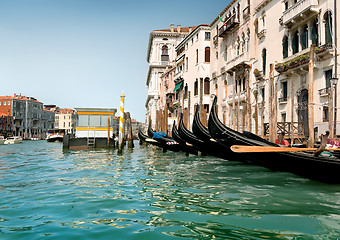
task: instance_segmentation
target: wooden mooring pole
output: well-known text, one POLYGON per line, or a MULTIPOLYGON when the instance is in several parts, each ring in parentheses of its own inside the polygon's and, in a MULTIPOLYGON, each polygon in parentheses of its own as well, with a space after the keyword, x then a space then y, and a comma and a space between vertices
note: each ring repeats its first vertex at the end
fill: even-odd
POLYGON ((120 102, 120 113, 119 130, 119 137, 118 142, 119 140, 118 151, 120 153, 122 153, 123 145, 123 140, 124 124, 124 102, 125 96, 123 92, 120 97, 121 101, 120 102))
POLYGON ((270 96, 271 102, 270 121, 270 126, 269 130, 270 132, 269 137, 269 141, 275 143, 277 138, 277 96, 276 85, 274 79, 274 65, 272 64, 270 64, 270 96))
POLYGON ((310 48, 309 68, 308 90, 308 130, 309 134, 308 147, 313 147, 314 145, 314 102, 313 98, 314 90, 314 56, 315 46, 313 43, 310 48))

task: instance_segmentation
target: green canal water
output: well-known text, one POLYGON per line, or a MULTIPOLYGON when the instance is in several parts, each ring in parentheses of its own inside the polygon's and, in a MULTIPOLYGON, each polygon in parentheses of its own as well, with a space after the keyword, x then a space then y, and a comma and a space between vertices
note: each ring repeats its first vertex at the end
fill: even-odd
POLYGON ((63 151, 61 144, 42 141, 26 141, 19 145, 0 145, 0 239, 151 239, 161 240, 166 239, 340 239, 340 185, 329 185, 309 180, 287 173, 273 172, 261 167, 226 161, 211 157, 186 156, 182 153, 162 152, 154 147, 139 146, 137 142, 133 150, 124 150, 124 155, 119 155, 113 150, 91 150, 63 151))

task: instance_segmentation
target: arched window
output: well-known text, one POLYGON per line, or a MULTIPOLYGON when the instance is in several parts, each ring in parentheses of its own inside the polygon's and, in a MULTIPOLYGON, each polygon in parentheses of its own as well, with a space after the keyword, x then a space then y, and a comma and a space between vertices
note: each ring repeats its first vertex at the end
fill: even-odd
POLYGON ((162 52, 161 59, 162 62, 165 62, 169 61, 168 48, 165 44, 162 48, 162 52))
POLYGON ((262 51, 262 69, 264 76, 266 73, 266 65, 267 51, 268 50, 264 49, 262 51))
POLYGON ((332 15, 330 11, 326 12, 324 16, 325 28, 325 43, 332 43, 332 15))
POLYGON ((303 31, 301 35, 301 44, 302 50, 307 48, 308 46, 308 26, 306 25, 303 29, 303 31))
POLYGON ((196 64, 198 64, 199 59, 199 55, 198 57, 199 53, 198 49, 196 49, 196 64))
POLYGON ((218 84, 215 84, 215 93, 218 98, 218 84))
POLYGON ((293 35, 292 42, 292 46, 293 54, 295 54, 299 52, 299 33, 297 30, 293 35))
POLYGON ((194 96, 197 96, 198 94, 198 81, 196 78, 196 81, 194 83, 194 96))
POLYGON ((238 36, 237 41, 237 56, 241 55, 240 54, 240 39, 238 36))
POLYGON ((288 56, 288 38, 286 35, 283 39, 282 43, 283 53, 283 58, 287 58, 288 56))
POLYGON ((205 62, 209 63, 210 61, 210 47, 206 47, 205 50, 205 62))
POLYGON ((204 81, 204 94, 210 94, 210 79, 209 78, 205 78, 204 81))
POLYGON ((316 18, 313 23, 312 30, 312 44, 316 44, 314 45, 319 46, 319 41, 318 26, 318 21, 316 18))
POLYGON ((187 84, 184 88, 184 99, 187 99, 188 97, 188 88, 187 84))

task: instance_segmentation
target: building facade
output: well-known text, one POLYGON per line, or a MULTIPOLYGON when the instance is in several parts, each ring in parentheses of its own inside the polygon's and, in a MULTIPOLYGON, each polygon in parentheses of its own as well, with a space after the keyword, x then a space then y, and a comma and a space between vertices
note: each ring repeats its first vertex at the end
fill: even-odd
MULTIPOLYGON (((212 22, 209 27, 203 26, 194 29, 175 46, 176 56, 174 79, 174 96, 170 104, 176 117, 181 113, 188 116, 186 120, 189 129, 192 122, 195 106, 202 105, 208 112, 214 95, 218 96, 218 116, 228 126, 239 131, 247 130, 259 135, 268 136, 271 123, 275 118, 279 131, 285 131, 292 137, 308 138, 313 129, 315 137, 328 130, 336 134, 340 133, 338 124, 339 118, 337 111, 339 105, 338 72, 338 59, 339 33, 337 24, 339 17, 339 12, 336 8, 336 0, 233 0, 212 22), (203 50, 210 46, 210 63, 202 62, 203 50), (209 32, 211 36, 209 44, 200 36, 209 32)), ((164 106, 164 101, 159 102, 164 106)))
POLYGON ((163 108, 160 103, 160 97, 161 77, 165 72, 167 67, 171 66, 174 61, 176 57, 175 49, 177 45, 189 32, 194 29, 191 27, 186 27, 182 28, 179 24, 175 30, 175 26, 171 24, 170 29, 156 30, 150 33, 149 42, 147 53, 147 62, 149 63, 149 67, 146 84, 148 88, 148 94, 147 99, 145 105, 147 111, 146 114, 146 122, 152 121, 152 126, 155 127, 156 123, 156 119, 157 111, 163 108))
POLYGON ((55 129, 64 130, 65 132, 66 133, 71 134, 75 133, 76 123, 76 117, 75 110, 71 109, 63 108, 64 109, 60 109, 56 110, 55 115, 55 129))
POLYGON ((46 133, 49 128, 53 122, 54 117, 54 113, 46 112, 43 108, 43 103, 32 97, 28 97, 20 95, 14 94, 14 96, 0 96, 0 114, 2 118, 0 129, 7 128, 1 132, 2 135, 13 136, 20 136, 25 139, 30 139, 33 137, 42 138, 46 138, 46 133))

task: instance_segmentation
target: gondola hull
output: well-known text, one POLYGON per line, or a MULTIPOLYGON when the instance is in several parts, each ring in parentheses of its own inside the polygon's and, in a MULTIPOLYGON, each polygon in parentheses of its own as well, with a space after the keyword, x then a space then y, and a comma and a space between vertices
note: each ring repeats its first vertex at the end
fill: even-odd
MULTIPOLYGON (((303 152, 298 152, 266 153, 240 153, 240 156, 248 159, 262 166, 275 170, 290 172, 297 175, 322 182, 331 183, 340 183, 340 160, 334 157, 316 157, 309 153, 303 152)), ((218 119, 216 111, 216 99, 215 97, 211 110, 208 123, 209 132, 211 136, 226 147, 229 148, 233 145, 267 146, 273 146, 273 144, 266 143, 265 141, 260 141, 253 138, 251 139, 242 134, 231 129, 226 126, 218 119)))

